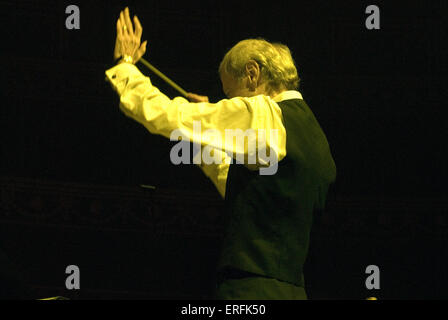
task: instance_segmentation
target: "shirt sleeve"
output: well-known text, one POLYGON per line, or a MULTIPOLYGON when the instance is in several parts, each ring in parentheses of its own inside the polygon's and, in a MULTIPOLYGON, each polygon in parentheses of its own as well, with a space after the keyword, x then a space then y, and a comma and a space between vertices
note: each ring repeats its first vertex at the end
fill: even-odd
POLYGON ((120 109, 128 116, 145 126, 151 133, 160 135, 177 141, 180 134, 183 139, 227 153, 233 159, 245 159, 246 163, 250 163, 251 156, 255 158, 255 166, 262 167, 269 166, 267 158, 259 154, 269 154, 272 160, 272 152, 279 162, 286 154, 286 133, 282 120, 281 110, 277 103, 267 96, 261 95, 253 97, 238 97, 230 99, 224 99, 216 103, 192 103, 182 97, 169 98, 151 83, 150 78, 142 74, 135 65, 128 63, 121 63, 106 71, 106 77, 120 97, 120 109), (237 139, 226 139, 226 135, 242 131, 247 133, 247 143, 238 143, 237 139), (256 143, 256 148, 251 148, 252 143, 256 143))
POLYGON ((207 163, 202 162, 198 165, 202 171, 212 182, 216 188, 223 199, 225 198, 226 187, 227 181, 228 171, 230 166, 229 161, 229 156, 224 152, 216 150, 219 154, 221 158, 221 161, 217 163, 205 164, 207 163))

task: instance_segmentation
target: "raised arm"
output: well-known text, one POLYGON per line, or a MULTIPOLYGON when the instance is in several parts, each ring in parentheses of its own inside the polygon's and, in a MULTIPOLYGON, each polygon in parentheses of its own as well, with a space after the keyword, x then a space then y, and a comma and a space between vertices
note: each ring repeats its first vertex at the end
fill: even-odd
POLYGON ((273 159, 278 162, 286 155, 286 133, 282 122, 281 111, 277 104, 268 96, 262 95, 251 97, 236 97, 232 99, 225 99, 215 103, 210 103, 206 97, 190 94, 190 100, 203 102, 191 102, 182 97, 169 98, 152 85, 150 78, 142 74, 134 64, 134 59, 139 59, 145 51, 140 43, 142 28, 138 18, 133 18, 136 23, 135 33, 130 21, 128 8, 120 16, 117 22, 117 33, 126 25, 126 33, 117 37, 119 51, 125 58, 116 66, 106 71, 106 76, 120 97, 120 107, 123 112, 146 127, 151 133, 160 135, 170 138, 177 135, 195 143, 225 152, 231 157, 238 160, 244 159, 245 164, 253 164, 257 167, 269 166, 269 162, 273 159), (246 144, 243 139, 248 139, 246 144))

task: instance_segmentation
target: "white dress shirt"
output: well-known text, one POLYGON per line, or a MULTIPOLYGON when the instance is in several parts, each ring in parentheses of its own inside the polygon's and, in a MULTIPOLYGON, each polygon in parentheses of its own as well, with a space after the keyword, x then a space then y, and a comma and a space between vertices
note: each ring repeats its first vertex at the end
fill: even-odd
MULTIPOLYGON (((221 163, 204 164, 203 162, 199 165, 206 176, 210 178, 224 199, 227 176, 232 154, 235 159, 239 155, 248 156, 247 143, 242 146, 235 143, 231 145, 222 143, 225 139, 225 129, 257 130, 263 129, 266 134, 265 140, 267 152, 275 152, 279 163, 286 155, 286 131, 282 121, 282 112, 277 103, 283 100, 296 99, 303 99, 299 91, 285 91, 273 98, 263 95, 251 97, 237 97, 230 99, 224 99, 216 103, 193 103, 182 97, 171 99, 162 93, 151 83, 150 78, 142 74, 135 65, 128 63, 121 63, 106 71, 106 77, 120 97, 120 108, 124 114, 145 126, 151 133, 170 138, 172 132, 177 129, 191 142, 205 146, 212 146, 222 159, 221 163), (215 135, 194 134, 193 124, 200 122, 202 133, 207 130, 214 129, 221 135, 221 139, 215 135), (277 142, 271 137, 272 129, 277 129, 277 142)), ((257 156, 255 168, 269 165, 257 156)), ((255 166, 246 166, 253 170, 255 166)))

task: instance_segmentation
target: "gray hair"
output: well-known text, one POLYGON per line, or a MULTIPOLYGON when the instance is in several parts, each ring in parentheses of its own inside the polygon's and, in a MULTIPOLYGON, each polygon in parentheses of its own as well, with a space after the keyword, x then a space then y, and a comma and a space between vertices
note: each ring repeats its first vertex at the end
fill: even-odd
POLYGON ((266 80, 268 89, 276 91, 280 89, 295 90, 299 88, 300 81, 294 61, 289 48, 285 45, 280 43, 271 43, 261 38, 255 39, 247 39, 239 42, 227 52, 219 66, 219 72, 221 75, 224 71, 228 74, 239 80, 245 76, 245 66, 251 60, 257 61, 261 69, 261 75, 262 79, 266 80))

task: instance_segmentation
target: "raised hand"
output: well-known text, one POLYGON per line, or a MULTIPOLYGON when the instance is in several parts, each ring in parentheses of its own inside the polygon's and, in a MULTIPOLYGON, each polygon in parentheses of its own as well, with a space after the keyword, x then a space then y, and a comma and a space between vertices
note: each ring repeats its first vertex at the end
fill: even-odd
POLYGON ((137 63, 140 58, 145 54, 146 50, 147 41, 141 42, 141 38, 143 30, 140 22, 136 15, 133 19, 135 26, 135 30, 130 17, 129 9, 127 6, 125 10, 121 11, 116 26, 117 30, 117 34, 114 52, 114 57, 117 61, 117 59, 122 58, 121 62, 137 63))

